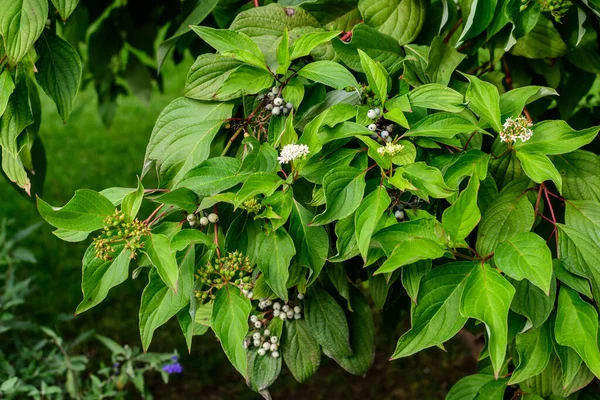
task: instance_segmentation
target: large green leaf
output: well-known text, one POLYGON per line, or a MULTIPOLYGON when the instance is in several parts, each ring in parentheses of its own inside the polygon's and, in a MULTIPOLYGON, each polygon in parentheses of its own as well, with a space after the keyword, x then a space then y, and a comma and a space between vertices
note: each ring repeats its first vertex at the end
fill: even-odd
POLYGON ((488 255, 494 251, 498 243, 509 239, 522 232, 527 232, 531 230, 535 219, 534 210, 532 205, 524 193, 530 183, 527 181, 519 180, 514 181, 505 188, 483 214, 482 220, 479 226, 476 247, 477 252, 482 255, 488 255))
POLYGON ((466 280, 473 270, 474 264, 467 262, 458 262, 444 265, 436 268, 423 277, 419 288, 418 301, 411 314, 412 328, 401 336, 391 359, 409 356, 429 347, 440 345, 456 335, 466 322, 467 318, 463 317, 459 312, 461 294, 466 280))
POLYGON ((249 177, 248 173, 240 172, 241 164, 238 159, 229 157, 216 157, 207 160, 187 172, 176 186, 177 188, 184 187, 190 189, 200 196, 215 195, 236 185, 241 183, 249 177))
POLYGON ((355 214, 354 222, 357 244, 364 261, 366 261, 372 234, 373 234, 378 223, 384 212, 389 206, 391 201, 386 188, 383 186, 378 186, 377 189, 364 198, 355 214))
POLYGON ((507 319, 510 304, 515 293, 515 289, 497 270, 493 269, 487 264, 474 266, 471 274, 466 280, 460 303, 460 311, 463 316, 477 319, 483 322, 486 326, 488 334, 488 349, 495 376, 498 377, 504 363, 507 345, 508 325, 507 319))
POLYGON ((150 262, 156 269, 163 282, 172 290, 177 293, 179 276, 179 269, 175 255, 175 251, 170 248, 170 240, 167 236, 162 234, 152 233, 146 242, 146 245, 144 251, 147 255, 150 262))
POLYGON ((149 281, 142 294, 140 305, 139 317, 140 321, 139 325, 143 349, 147 350, 151 342, 155 330, 167 322, 189 303, 190 297, 194 282, 193 276, 195 267, 195 254, 194 247, 192 246, 185 252, 184 252, 178 261, 181 279, 178 282, 178 289, 176 293, 164 284, 156 270, 150 270, 149 275, 149 281))
POLYGON ((115 245, 112 259, 106 261, 96 257, 94 244, 91 244, 86 251, 83 258, 82 277, 82 287, 83 299, 77 308, 76 313, 79 314, 90 309, 103 301, 106 297, 110 289, 120 284, 126 280, 128 276, 128 268, 131 256, 130 250, 124 250, 124 245, 120 244, 115 245))
MULTIPOLYGON (((481 120, 491 125, 496 132, 501 132, 502 126, 500 108, 500 99, 497 87, 491 83, 483 81, 472 75, 462 74, 468 79, 470 83, 466 92, 465 98, 468 102, 469 108, 473 110, 476 114, 480 116, 481 120)), ((479 2, 479 4, 484 3, 488 2, 479 2)))
POLYGON ((15 84, 8 69, 5 69, 0 75, 0 118, 4 113, 9 101, 9 99, 15 88, 15 84))
POLYGON ((178 181, 190 170, 208 158, 212 141, 226 118, 231 116, 233 105, 225 103, 214 103, 202 102, 191 99, 179 98, 168 105, 159 116, 155 125, 146 150, 144 172, 150 168, 152 162, 156 162, 158 168, 161 186, 172 185, 178 181))
POLYGON ((445 182, 440 170, 421 161, 406 165, 400 168, 396 168, 396 171, 393 177, 389 179, 389 182, 400 190, 408 190, 427 201, 429 201, 429 196, 436 198, 446 198, 452 196, 456 191, 450 188, 445 182))
POLYGON ((88 189, 81 189, 76 191, 72 199, 64 207, 52 207, 40 198, 37 199, 38 210, 41 216, 51 225, 57 228, 78 231, 87 231, 89 232, 100 229, 105 225, 104 219, 115 212, 115 208, 111 202, 99 193, 88 189))
POLYGON ((430 109, 446 111, 452 113, 461 113, 465 108, 465 104, 463 95, 456 91, 446 86, 435 83, 422 85, 409 92, 408 96, 411 106, 416 107, 422 107, 430 109))
POLYGON ((516 118, 521 116, 523 110, 526 105, 545 96, 558 96, 558 93, 552 88, 540 86, 526 86, 518 88, 503 93, 500 97, 501 120, 504 121, 508 118, 516 118))
POLYGON ((550 58, 555 58, 560 57, 566 54, 568 49, 557 30, 549 19, 542 15, 540 15, 534 28, 523 37, 518 39, 515 45, 511 48, 511 53, 515 55, 533 59, 550 58))
POLYGON ((463 14, 463 18, 466 18, 464 27, 461 35, 457 43, 460 44, 467 40, 471 39, 483 32, 492 21, 498 0, 473 0, 470 5, 468 16, 463 14))
MULTIPOLYGON (((422 260, 415 263, 404 266, 401 270, 401 282, 407 293, 411 299, 415 304, 418 303, 418 294, 422 278, 430 272, 432 268, 432 260, 422 260)), ((375 278, 379 277, 385 282, 384 276, 378 274, 375 278)), ((371 284, 370 289, 372 293, 371 284)))
POLYGON ((369 86, 383 105, 387 99, 388 85, 388 75, 386 70, 372 59, 363 51, 359 49, 358 52, 362 69, 365 72, 369 86))
POLYGON ((352 356, 353 352, 350 343, 350 334, 347 320, 342 309, 334 299, 323 289, 317 285, 312 285, 308 290, 304 302, 304 310, 307 323, 313 335, 319 344, 335 358, 352 356))
POLYGON ((363 197, 365 186, 365 172, 353 167, 339 167, 332 170, 323 177, 323 185, 326 204, 326 209, 311 221, 310 225, 323 225, 348 216, 358 208, 363 197))
POLYGON ((48 30, 42 34, 37 46, 37 50, 39 57, 36 64, 38 69, 38 74, 36 74, 36 80, 48 95, 52 98, 56 105, 59 114, 65 123, 66 122, 74 105, 74 101, 80 86, 82 73, 82 64, 78 53, 69 43, 56 35, 52 31, 48 30))
POLYGON ((419 34, 425 22, 429 4, 429 0, 391 0, 387 1, 369 0, 359 0, 359 9, 366 24, 377 29, 381 32, 389 35, 393 37, 402 45, 412 42, 419 34))
POLYGON ((596 137, 600 129, 600 126, 583 129, 578 131, 571 128, 565 121, 559 120, 548 120, 535 124, 531 129, 533 133, 532 137, 526 142, 518 142, 513 145, 517 150, 524 150, 530 152, 539 152, 548 155, 558 155, 572 152, 583 146, 587 145, 596 137))
POLYGON ((535 286, 526 279, 519 281, 511 281, 516 291, 511 304, 511 310, 529 319, 534 327, 539 327, 547 320, 553 310, 556 297, 556 279, 552 279, 550 289, 550 295, 545 294, 542 290, 535 286))
POLYGON ((524 171, 528 177, 538 184, 549 180, 553 181, 560 193, 562 193, 562 179, 560 174, 554 165, 547 156, 539 152, 519 151, 515 152, 517 157, 520 161, 524 171))
POLYGON ((281 348, 283 357, 291 373, 298 382, 304 382, 316 372, 320 364, 321 354, 320 344, 316 341, 305 320, 301 319, 299 320, 290 320, 284 324, 284 331, 281 348))
POLYGON ((17 141, 18 137, 26 128, 34 123, 34 119, 32 113, 29 100, 29 91, 24 76, 16 82, 16 86, 13 92, 10 96, 5 110, 0 120, 0 145, 5 150, 13 154, 14 157, 17 157, 19 152, 19 145, 17 141))
POLYGON ((480 184, 476 176, 472 176, 466 189, 462 191, 455 203, 443 211, 442 219, 442 223, 447 233, 456 241, 461 241, 469 235, 477 225, 481 218, 481 213, 477 204, 477 198, 480 184))
POLYGON ((60 15, 63 21, 66 21, 75 9, 77 6, 80 0, 52 0, 52 2, 56 8, 60 15))
POLYGON ((228 100, 235 97, 235 95, 225 96, 218 93, 220 88, 230 75, 240 67, 243 63, 235 59, 218 54, 201 54, 196 60, 190 69, 185 83, 184 94, 187 97, 198 100, 212 100, 221 101, 228 100))
POLYGON ((211 318, 211 327, 215 333, 221 344, 225 353, 232 364, 243 376, 247 377, 247 367, 246 350, 244 349, 243 342, 248 331, 248 321, 251 309, 251 305, 250 300, 243 296, 238 288, 227 284, 216 293, 216 297, 214 301, 211 318))
POLYGON ((495 381, 494 376, 489 374, 480 373, 471 375, 465 377, 460 380, 451 388, 446 397, 445 400, 472 400, 476 399, 479 392, 488 384, 495 381))
POLYGON ((480 130, 472 121, 458 114, 449 113, 445 113, 435 113, 427 116, 411 126, 411 129, 402 136, 409 137, 426 137, 450 139, 461 133, 469 133, 480 130))
POLYGON ((539 327, 530 329, 522 333, 517 334, 516 339, 516 350, 519 356, 518 364, 513 373, 508 384, 515 384, 521 382, 542 372, 545 368, 550 360, 552 352, 552 339, 550 326, 548 322, 539 327))
POLYGON ((292 209, 290 217, 290 222, 288 230, 289 234, 293 240, 296 251, 296 262, 301 266, 306 266, 311 270, 311 274, 309 278, 309 283, 315 281, 318 277, 328 255, 329 247, 329 237, 324 227, 320 226, 308 226, 314 215, 293 198, 292 209))
POLYGON ((266 69, 266 62, 263 54, 256 43, 249 37, 243 33, 234 30, 222 29, 218 29, 202 26, 191 26, 190 28, 203 39, 203 40, 222 54, 256 66, 260 68, 266 69))
POLYGON ((264 275, 266 281, 269 286, 278 297, 287 301, 288 297, 287 288, 286 284, 289 276, 289 268, 291 260, 296 253, 293 240, 285 229, 281 228, 267 235, 263 234, 259 237, 257 261, 258 267, 264 275))
POLYGON ((298 75, 316 82, 318 82, 336 89, 344 89, 347 87, 359 87, 358 83, 352 74, 344 67, 340 64, 332 61, 323 60, 307 64, 298 71, 298 75))
POLYGON ((496 249, 494 255, 494 259, 498 267, 506 274, 514 279, 519 280, 526 279, 528 280, 549 295, 553 271, 552 264, 552 255, 544 239, 538 235, 532 232, 523 232, 499 244, 496 249))
POLYGON ((571 200, 591 200, 600 201, 600 159, 596 154, 586 151, 578 150, 570 153, 553 157, 553 162, 561 175, 562 179, 563 193, 564 197, 571 200))
POLYGON ((0 15, 0 33, 2 37, 7 58, 10 64, 14 66, 24 57, 41 34, 45 26, 48 15, 48 0, 0 0, 0 9, 4 11, 0 15))
POLYGON ((302 35, 297 39, 293 43, 290 49, 290 56, 291 60, 295 60, 295 59, 309 55, 312 50, 316 47, 337 37, 340 32, 338 31, 331 32, 310 32, 302 35))
POLYGON ((258 172, 257 173, 251 174, 244 182, 242 186, 236 195, 234 202, 235 207, 238 207, 248 200, 262 193, 266 197, 271 196, 284 182, 276 173, 258 172))
POLYGON ((600 352, 598 348, 598 314, 594 307, 588 303, 584 302, 575 291, 565 286, 561 286, 559 293, 558 306, 555 327, 555 336, 558 344, 569 347, 575 350, 595 376, 600 376, 600 352))

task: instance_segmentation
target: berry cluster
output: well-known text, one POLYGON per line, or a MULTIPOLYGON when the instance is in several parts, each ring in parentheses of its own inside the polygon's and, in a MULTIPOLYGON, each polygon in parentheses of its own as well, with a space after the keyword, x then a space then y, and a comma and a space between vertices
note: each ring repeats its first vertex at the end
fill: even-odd
POLYGON ((93 240, 96 254, 96 257, 106 261, 111 260, 114 249, 113 245, 117 243, 124 242, 125 244, 124 248, 131 251, 131 258, 135 258, 138 250, 144 247, 143 236, 150 234, 150 229, 147 224, 136 219, 130 222, 126 221, 125 216, 121 210, 116 210, 112 216, 106 217, 104 221, 105 225, 101 234, 93 240))
POLYGON ((374 122, 368 125, 368 129, 373 132, 374 132, 371 136, 371 138, 376 139, 380 139, 385 142, 392 142, 392 138, 391 135, 393 131, 394 125, 385 120, 381 115, 380 116, 381 112, 380 108, 376 108, 368 110, 367 115, 368 118, 374 120, 374 122))
POLYGON ((258 100, 264 102, 264 108, 268 111, 270 111, 272 115, 287 115, 294 107, 292 103, 285 101, 281 95, 281 88, 276 86, 271 89, 271 91, 265 94, 261 94, 258 96, 258 100))
POLYGON ((210 223, 216 223, 220 220, 219 219, 218 215, 215 213, 211 213, 206 216, 203 215, 202 217, 198 218, 198 215, 195 213, 191 213, 186 216, 186 218, 190 226, 193 227, 197 225, 203 226, 203 227, 208 225, 210 223))
POLYGON ((261 356, 264 356, 270 350, 272 358, 279 358, 278 348, 279 350, 279 339, 276 335, 271 335, 270 329, 264 328, 263 330, 264 324, 259 320, 257 315, 251 315, 249 320, 251 327, 255 329, 251 336, 246 337, 243 344, 245 349, 252 348, 252 346, 258 349, 257 353, 261 356))
POLYGON ((253 295, 252 291, 253 285, 251 277, 253 270, 253 266, 248 257, 237 251, 229 253, 222 257, 218 257, 214 260, 214 264, 209 261, 204 267, 200 268, 196 271, 195 278, 204 290, 195 290, 194 294, 197 299, 202 302, 209 300, 214 300, 216 291, 220 289, 225 285, 233 282, 247 297, 251 299, 253 295))
POLYGON ((421 205, 422 201, 423 200, 417 197, 413 197, 407 201, 401 199, 403 193, 398 194, 398 192, 394 191, 388 191, 390 196, 392 205, 391 209, 394 210, 394 214, 395 218, 399 221, 403 220, 405 216, 405 210, 419 208, 421 205))
MULTIPOLYGON (((261 310, 268 310, 265 312, 269 312, 268 307, 272 306, 272 313, 273 317, 278 318, 284 321, 288 319, 302 319, 302 308, 298 305, 294 306, 287 303, 282 306, 280 302, 273 302, 268 299, 260 299, 259 301, 258 308, 261 310)), ((304 295, 300 292, 297 297, 298 301, 304 299, 304 295)))

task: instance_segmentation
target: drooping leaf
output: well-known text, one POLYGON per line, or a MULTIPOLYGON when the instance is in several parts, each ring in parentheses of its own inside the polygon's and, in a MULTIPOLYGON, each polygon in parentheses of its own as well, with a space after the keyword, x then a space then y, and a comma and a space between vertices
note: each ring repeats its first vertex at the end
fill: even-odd
POLYGON ((442 224, 447 233, 456 241, 460 241, 466 238, 478 224, 481 218, 481 213, 477 204, 477 197, 480 184, 476 176, 472 176, 467 187, 459 196, 455 203, 445 210, 442 216, 442 224))
POLYGON ((38 210, 43 218, 51 225, 57 228, 79 231, 85 231, 89 232, 100 229, 105 225, 104 219, 114 213, 115 208, 111 202, 97 192, 87 189, 81 189, 76 191, 72 199, 64 207, 52 207, 40 198, 37 199, 38 210))
POLYGON ((191 26, 190 28, 207 43, 214 48, 220 53, 261 68, 266 69, 266 62, 263 54, 255 42, 245 34, 238 31, 227 29, 218 29, 202 26, 191 26))
MULTIPOLYGON (((500 97, 497 89, 493 84, 481 80, 475 76, 464 74, 470 83, 466 93, 465 98, 468 102, 468 106, 484 121, 490 124, 496 132, 500 132, 502 128, 500 108, 500 97)), ((481 4, 485 2, 480 2, 477 4, 481 4)), ((472 8, 476 5, 474 4, 472 8)))
POLYGON ((276 295, 281 299, 287 300, 288 296, 286 284, 289 276, 289 268, 291 260, 296 253, 293 240, 285 229, 281 228, 267 235, 263 234, 259 237, 257 263, 259 269, 265 276, 266 282, 276 295))
POLYGON ((550 289, 550 295, 548 295, 527 280, 524 279, 520 281, 511 281, 516 291, 511 304, 511 310, 529 319, 534 327, 539 327, 547 320, 553 310, 556 297, 556 279, 552 279, 550 289))
POLYGON ((526 175, 536 183, 541 183, 548 180, 552 180, 561 194, 562 192, 562 179, 560 174, 547 156, 538 152, 519 151, 515 152, 517 157, 520 161, 526 175))
POLYGON ((289 370, 297 381, 301 383, 305 381, 315 373, 320 365, 321 353, 320 345, 315 339, 308 325, 304 319, 292 320, 285 323, 281 349, 283 357, 289 370))
POLYGON ((363 258, 366 262, 371 237, 374 232, 378 222, 384 212, 389 206, 391 201, 386 188, 383 186, 378 186, 376 190, 364 198, 355 214, 354 223, 358 248, 363 258))
POLYGON ((156 269, 160 277, 167 287, 176 292, 177 292, 179 276, 179 269, 175 255, 175 251, 170 248, 170 240, 166 235, 160 234, 152 233, 148 239, 144 248, 144 252, 146 253, 150 262, 156 269))
POLYGON ((534 328, 522 333, 517 334, 516 339, 516 349, 519 355, 519 362, 510 379, 509 384, 515 384, 521 382, 542 372, 545 368, 550 360, 552 352, 552 340, 550 327, 548 322, 539 327, 534 328))
POLYGON ((426 20, 427 10, 429 2, 425 0, 395 0, 382 2, 375 0, 361 0, 359 3, 359 9, 366 24, 377 29, 381 32, 392 36, 402 45, 412 42, 419 34, 426 20))
POLYGON ((9 63, 14 66, 24 57, 41 34, 45 26, 48 15, 48 2, 45 0, 2 0, 0 3, 0 9, 4 11, 0 17, 0 33, 3 39, 4 47, 9 63))
POLYGON ((298 75, 316 82, 318 82, 336 89, 343 89, 347 87, 359 87, 358 83, 352 74, 343 66, 333 61, 322 60, 311 63, 303 67, 298 71, 298 75))

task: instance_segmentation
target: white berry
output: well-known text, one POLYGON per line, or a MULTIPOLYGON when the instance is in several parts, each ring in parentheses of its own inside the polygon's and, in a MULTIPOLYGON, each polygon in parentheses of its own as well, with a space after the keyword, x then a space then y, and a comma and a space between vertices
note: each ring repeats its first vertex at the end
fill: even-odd
POLYGON ((297 320, 302 318, 302 315, 300 313, 296 313, 295 315, 294 313, 294 319, 295 319, 297 320))
POLYGON ((271 90, 273 94, 274 92, 275 94, 279 92, 279 88, 277 86, 274 86, 274 88, 273 86, 271 90))
POLYGON ((187 221, 191 223, 196 221, 196 219, 197 219, 195 214, 188 214, 186 217, 187 221))
POLYGON ((265 343, 264 342, 262 346, 265 350, 269 350, 271 345, 270 343, 266 342, 265 343))
POLYGON ((255 340, 259 340, 261 338, 261 334, 259 332, 255 332, 252 337, 254 341, 255 340))
POLYGON ((286 320, 287 318, 287 317, 286 313, 282 313, 284 312, 280 313, 279 318, 282 320, 286 320))
POLYGON ((254 340, 253 343, 255 347, 259 347, 261 344, 260 340, 254 340))
POLYGON ((278 337, 276 336, 271 336, 270 341, 270 342, 274 344, 278 342, 278 337))
POLYGON ((397 210, 395 213, 395 215, 396 219, 400 220, 401 219, 404 217, 404 212, 400 210, 397 210))
POLYGON ((280 115, 281 113, 281 108, 279 107, 274 107, 271 111, 273 115, 280 115))
POLYGON ((377 127, 376 124, 370 124, 368 127, 368 129, 372 131, 376 131, 377 127))
POLYGON ((262 349, 262 348, 258 350, 258 354, 261 356, 264 356, 266 353, 265 349, 262 349))
POLYGON ((379 115, 381 111, 379 108, 375 108, 374 110, 377 115, 379 115))
POLYGON ((276 310, 280 310, 281 308, 281 304, 277 302, 276 301, 273 305, 273 309, 276 310))
POLYGON ((294 310, 295 313, 299 313, 301 312, 301 308, 299 306, 295 306, 293 310, 294 310))
POLYGON ((267 109, 268 111, 273 109, 274 108, 273 104, 267 104, 265 107, 266 111, 267 109))
POLYGON ((302 293, 298 293, 297 297, 299 300, 303 300, 304 298, 304 294, 302 293))
POLYGON ((210 223, 209 222, 208 218, 204 217, 201 217, 199 223, 200 221, 200 225, 205 226, 206 226, 210 223))
POLYGON ((275 96, 275 94, 273 92, 269 92, 267 95, 268 98, 272 100, 275 96))
POLYGON ((383 139, 384 137, 384 139, 388 137, 389 137, 389 132, 385 130, 383 130, 380 134, 383 139))
POLYGON ((387 130, 390 132, 394 131, 393 130, 393 125, 390 125, 386 127, 386 131, 387 130))
POLYGON ((258 319, 259 318, 255 315, 253 315, 250 317, 250 321, 252 322, 256 322, 258 319))
POLYGON ((283 99, 278 97, 274 99, 273 102, 275 106, 281 106, 283 103, 283 99))
POLYGON ((218 215, 214 213, 210 213, 208 216, 208 219, 210 223, 215 223, 219 221, 219 219, 218 215))
POLYGON ((290 308, 288 305, 284 305, 282 308, 283 313, 284 312, 288 312, 290 308))
POLYGON ((271 343, 269 347, 271 351, 275 351, 278 350, 278 345, 274 343, 272 345, 271 343))
POLYGON ((375 119, 377 116, 377 112, 376 114, 375 110, 371 109, 367 112, 367 117, 371 119, 375 119))
POLYGON ((264 333, 264 336, 269 336, 270 334, 271 333, 269 329, 265 329, 263 333, 264 333))
POLYGON ((276 318, 277 317, 280 315, 281 311, 277 309, 276 308, 273 312, 273 314, 276 318))
POLYGON ((256 321, 255 323, 254 321, 254 326, 256 329, 260 329, 262 327, 262 323, 260 321, 256 321))
POLYGON ((265 305, 268 306, 272 305, 274 303, 270 300, 268 299, 266 300, 265 301, 265 305))
POLYGON ((246 296, 248 299, 252 299, 253 297, 253 292, 251 291, 250 290, 246 296))
POLYGON ((289 311, 286 313, 287 317, 291 319, 292 317, 293 319, 294 313, 291 309, 290 311, 289 311))
POLYGON ((278 351, 274 351, 271 353, 272 357, 277 358, 279 357, 279 355, 278 351))
POLYGON ((286 115, 291 111, 287 108, 283 108, 282 106, 282 111, 284 115, 286 115))
POLYGON ((293 108, 293 104, 291 102, 287 102, 285 106, 286 108, 291 110, 293 108))

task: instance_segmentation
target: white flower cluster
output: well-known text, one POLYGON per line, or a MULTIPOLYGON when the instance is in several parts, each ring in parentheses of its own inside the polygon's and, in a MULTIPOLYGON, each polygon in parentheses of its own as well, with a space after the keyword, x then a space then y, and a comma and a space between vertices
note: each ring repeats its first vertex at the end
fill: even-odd
MULTIPOLYGON (((258 349, 258 354, 263 357, 270 350, 272 358, 278 358, 279 354, 278 350, 279 346, 279 338, 274 335, 272 337, 269 329, 265 329, 261 332, 260 330, 255 331, 252 335, 245 338, 243 344, 246 349, 250 348, 252 345, 258 349)), ((251 324, 259 329, 262 327, 262 323, 258 319, 257 315, 251 315, 250 320, 251 324)))
POLYGON ((400 144, 394 144, 388 141, 385 145, 378 148, 377 151, 380 155, 384 156, 385 155, 393 156, 401 152, 404 148, 404 146, 400 144))
POLYGON ((283 147, 281 151, 280 156, 277 158, 280 164, 286 164, 299 158, 304 157, 310 153, 309 146, 302 144, 303 145, 295 144, 288 144, 283 147))
POLYGON ((503 129, 500 133, 500 140, 503 142, 508 142, 513 143, 518 139, 525 142, 531 138, 533 134, 532 130, 528 128, 533 124, 529 120, 523 117, 519 117, 515 119, 511 118, 507 118, 503 126, 503 129))

